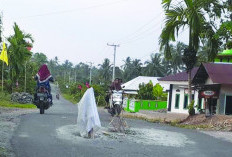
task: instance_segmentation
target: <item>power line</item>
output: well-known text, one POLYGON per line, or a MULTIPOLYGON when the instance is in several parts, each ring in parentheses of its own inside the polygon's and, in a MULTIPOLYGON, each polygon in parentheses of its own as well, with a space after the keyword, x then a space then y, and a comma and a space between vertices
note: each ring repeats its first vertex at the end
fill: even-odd
POLYGON ((124 37, 119 39, 120 40, 124 38, 126 38, 124 40, 128 38, 130 38, 130 36, 132 36, 144 28, 151 23, 156 20, 158 16, 161 16, 159 15, 163 12, 159 12, 158 14, 146 23, 145 24, 141 26, 133 32, 124 37))
POLYGON ((15 19, 24 19, 38 17, 49 16, 53 15, 62 14, 74 12, 83 10, 87 10, 89 9, 102 7, 115 4, 122 2, 128 1, 130 0, 119 0, 117 1, 116 1, 112 3, 107 3, 103 4, 95 5, 88 7, 73 9, 65 10, 61 11, 57 11, 51 12, 40 14, 29 16, 21 17, 15 19))
POLYGON ((135 40, 136 41, 142 38, 142 39, 147 37, 145 36, 146 37, 142 37, 147 34, 149 34, 149 36, 152 35, 151 33, 155 32, 159 29, 161 29, 157 27, 159 27, 161 23, 159 22, 158 22, 156 23, 150 27, 149 27, 141 32, 139 32, 139 33, 134 35, 134 37, 130 38, 127 40, 121 43, 121 44, 130 43, 134 41, 135 40))

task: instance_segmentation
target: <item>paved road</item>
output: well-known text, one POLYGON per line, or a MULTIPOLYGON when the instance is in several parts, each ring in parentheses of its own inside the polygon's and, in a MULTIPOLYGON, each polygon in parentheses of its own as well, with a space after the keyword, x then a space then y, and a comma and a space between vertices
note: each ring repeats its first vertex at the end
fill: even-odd
MULTIPOLYGON (((131 133, 124 137, 120 134, 111 134, 109 137, 101 134, 94 140, 84 139, 78 136, 79 135, 75 132, 77 113, 77 107, 62 98, 58 101, 55 99, 53 107, 46 111, 44 115, 40 115, 39 112, 21 116, 21 122, 11 142, 16 156, 21 157, 101 157, 105 156, 124 157, 135 157, 146 156, 166 157, 170 156, 175 157, 198 156, 199 157, 220 157, 218 156, 228 157, 232 157, 232 143, 226 142, 201 133, 195 130, 189 130, 172 127, 166 125, 150 123, 138 120, 127 120, 128 125, 131 127, 131 133)), ((103 127, 107 127, 110 121, 109 115, 104 111, 100 111, 100 117, 103 127)))

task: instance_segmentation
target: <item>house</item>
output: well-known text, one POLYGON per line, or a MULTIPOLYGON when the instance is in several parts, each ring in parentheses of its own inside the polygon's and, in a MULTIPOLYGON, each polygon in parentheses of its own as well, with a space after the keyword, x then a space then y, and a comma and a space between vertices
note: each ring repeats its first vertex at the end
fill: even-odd
MULTIPOLYGON (((192 86, 193 88, 192 93, 192 97, 195 102, 195 106, 198 106, 199 109, 205 110, 206 114, 221 114, 232 115, 232 63, 226 63, 220 62, 218 63, 202 63, 199 68, 194 68, 192 71, 192 86)), ((174 75, 171 75, 158 80, 162 83, 166 83, 170 85, 168 100, 168 111, 172 112, 183 113, 188 113, 187 106, 189 104, 188 99, 188 76, 186 72, 182 72, 174 75)))
MULTIPOLYGON (((168 84, 170 89, 168 93, 168 103, 167 108, 168 106, 168 111, 178 113, 188 113, 188 111, 187 107, 189 103, 188 96, 188 76, 187 72, 181 72, 176 74, 175 74, 164 77, 159 79, 159 82, 162 84, 168 84)), ((193 87, 192 92, 192 98, 195 102, 195 106, 199 103, 201 108, 202 103, 203 103, 200 98, 200 101, 198 101, 198 93, 193 87)), ((191 74, 192 80, 195 75, 198 69, 199 68, 193 68, 191 72, 191 74)))
POLYGON ((204 98, 205 102, 204 106, 207 111, 212 114, 222 114, 231 115, 232 113, 232 64, 228 63, 203 63, 199 68, 196 74, 193 79, 192 83, 195 87, 196 91, 197 89, 199 93, 199 98, 204 98))
MULTIPOLYGON (((143 83, 146 84, 150 82, 151 80, 154 86, 156 84, 161 82, 158 81, 159 77, 153 77, 143 76, 139 76, 127 82, 122 85, 123 89, 126 92, 124 93, 131 94, 138 94, 137 92, 139 89, 139 85, 143 83)), ((165 84, 161 84, 163 83, 159 84, 162 86, 164 91, 170 90, 169 89, 169 85, 165 84)))

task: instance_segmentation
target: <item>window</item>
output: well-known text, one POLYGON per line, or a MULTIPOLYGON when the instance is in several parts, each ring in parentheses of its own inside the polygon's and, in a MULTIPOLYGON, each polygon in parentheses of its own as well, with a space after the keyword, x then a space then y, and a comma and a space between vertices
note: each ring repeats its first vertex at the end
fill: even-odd
POLYGON ((192 94, 192 100, 194 100, 194 96, 196 95, 192 94))
POLYGON ((175 101, 175 108, 178 109, 179 107, 180 94, 176 94, 175 101))
POLYGON ((198 101, 198 109, 202 109, 202 98, 199 98, 198 101))
POLYGON ((187 109, 188 103, 188 97, 187 93, 184 97, 184 109, 187 109))

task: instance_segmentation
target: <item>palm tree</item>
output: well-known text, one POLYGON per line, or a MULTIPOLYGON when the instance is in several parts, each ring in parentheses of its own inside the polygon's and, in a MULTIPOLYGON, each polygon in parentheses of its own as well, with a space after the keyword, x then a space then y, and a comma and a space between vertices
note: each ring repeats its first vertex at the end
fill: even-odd
POLYGON ((32 53, 28 50, 27 49, 28 46, 30 46, 32 45, 28 43, 30 42, 32 43, 34 42, 32 37, 31 34, 27 34, 22 31, 16 23, 15 22, 13 27, 14 33, 15 34, 7 38, 10 44, 8 51, 9 60, 9 64, 11 68, 11 74, 12 80, 18 80, 19 76, 19 75, 24 69, 24 68, 26 61, 28 61, 32 55, 32 53))
POLYGON ((174 74, 180 72, 184 70, 184 64, 182 60, 183 52, 184 49, 188 47, 183 43, 182 42, 178 42, 174 49, 174 53, 172 53, 171 65, 172 65, 173 72, 174 74))
POLYGON ((103 80, 104 83, 109 83, 111 79, 111 73, 112 69, 111 71, 112 64, 110 64, 110 60, 107 58, 105 58, 102 64, 98 66, 100 66, 99 72, 100 76, 103 80))
POLYGON ((123 68, 123 77, 125 81, 131 80, 130 79, 131 77, 130 76, 132 64, 132 61, 130 57, 127 57, 125 61, 124 59, 124 65, 122 66, 123 68))
POLYGON ((48 62, 47 56, 43 53, 40 53, 36 52, 38 53, 34 53, 31 60, 37 64, 38 68, 43 64, 47 64, 48 62))
MULTIPOLYGON (((208 37, 210 39, 211 34, 209 37, 206 30, 213 30, 213 26, 208 22, 205 16, 205 12, 209 14, 207 15, 211 15, 210 18, 214 15, 215 16, 220 16, 220 12, 211 13, 214 8, 221 8, 219 0, 182 0, 177 4, 171 0, 162 0, 163 7, 166 15, 165 27, 164 27, 160 36, 160 46, 161 50, 164 50, 164 53, 167 58, 171 58, 170 41, 175 41, 178 35, 181 28, 188 26, 189 30, 189 41, 188 48, 185 50, 191 52, 196 56, 196 52, 198 51, 200 44, 200 40, 202 33, 205 33, 204 37, 208 37)), ((190 103, 192 99, 191 94, 191 70, 193 67, 189 65, 186 65, 187 70, 188 74, 189 101, 190 103)), ((185 63, 190 63, 189 61, 185 63)))
POLYGON ((145 75, 149 76, 162 77, 165 75, 165 68, 162 63, 161 53, 160 55, 160 53, 156 53, 151 55, 151 59, 150 61, 146 61, 145 64, 147 65, 145 69, 145 75))

